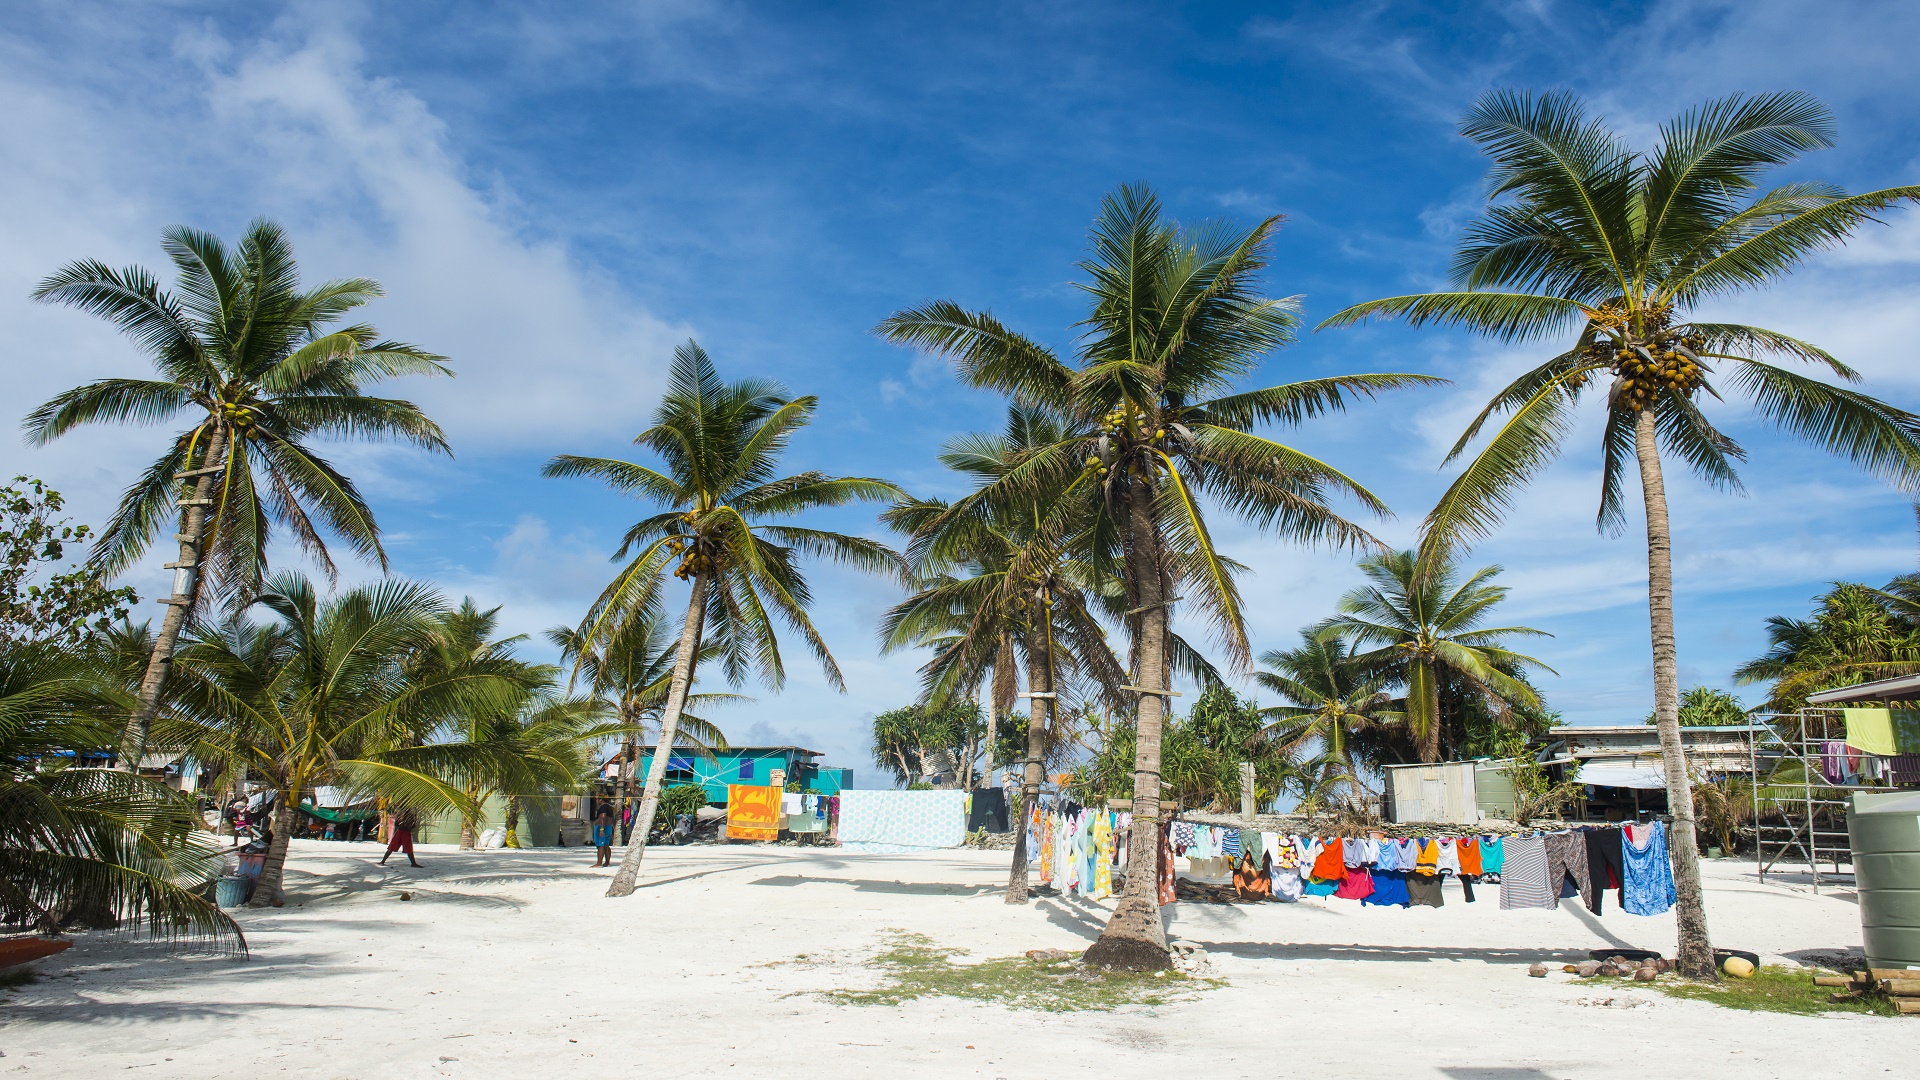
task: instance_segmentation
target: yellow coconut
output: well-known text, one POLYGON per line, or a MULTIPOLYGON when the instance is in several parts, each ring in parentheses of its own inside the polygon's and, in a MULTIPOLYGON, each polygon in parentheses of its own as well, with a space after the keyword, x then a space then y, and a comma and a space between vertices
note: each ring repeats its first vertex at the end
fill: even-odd
POLYGON ((1753 963, 1740 956, 1729 956, 1722 965, 1722 972, 1730 977, 1741 978, 1751 978, 1756 970, 1753 963))

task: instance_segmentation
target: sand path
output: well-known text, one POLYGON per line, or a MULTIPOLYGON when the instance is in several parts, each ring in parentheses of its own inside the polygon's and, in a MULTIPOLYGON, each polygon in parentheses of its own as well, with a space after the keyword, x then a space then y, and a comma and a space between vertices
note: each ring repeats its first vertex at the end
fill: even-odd
MULTIPOLYGON (((53 1077, 559 1077, 1274 1077, 1570 1078, 1911 1076, 1920 1055, 1920 1018, 1752 1014, 1564 976, 1526 979, 1523 965, 1545 955, 1574 960, 1607 945, 1672 949, 1672 919, 1590 914, 1566 901, 1559 911, 1500 912, 1494 888, 1467 906, 1451 886, 1444 909, 1374 909, 1336 900, 1254 906, 1176 905, 1173 934, 1205 945, 1227 986, 1180 1005, 1051 1015, 942 998, 883 1008, 831 1005, 812 992, 875 981, 864 961, 895 928, 986 958, 1042 947, 1082 949, 1105 919, 1105 905, 1058 897, 1011 909, 998 896, 1006 855, 972 851, 857 857, 826 849, 703 846, 650 851, 645 889, 621 902, 602 897, 605 872, 582 850, 482 853, 422 848, 423 869, 374 865, 375 846, 300 841, 291 863, 289 907, 239 913, 254 951, 251 961, 166 957, 97 935, 39 966, 45 978, 9 995, 0 1010, 0 1073, 53 1077)), ((1709 863, 1709 916, 1719 943, 1774 955, 1858 944, 1857 910, 1849 895, 1754 883, 1749 863, 1709 863)))

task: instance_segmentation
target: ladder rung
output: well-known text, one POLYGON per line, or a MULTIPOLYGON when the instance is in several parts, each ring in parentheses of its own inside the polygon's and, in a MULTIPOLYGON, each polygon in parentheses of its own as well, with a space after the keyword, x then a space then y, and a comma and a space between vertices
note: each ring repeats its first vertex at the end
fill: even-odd
POLYGON ((181 500, 177 505, 181 507, 204 506, 211 506, 215 504, 215 499, 207 498, 209 499, 191 499, 181 500))
POLYGON ((217 465, 173 474, 175 479, 191 478, 223 472, 226 468, 225 464, 217 465))
POLYGON ((170 563, 163 564, 163 569, 197 569, 197 563, 170 563))

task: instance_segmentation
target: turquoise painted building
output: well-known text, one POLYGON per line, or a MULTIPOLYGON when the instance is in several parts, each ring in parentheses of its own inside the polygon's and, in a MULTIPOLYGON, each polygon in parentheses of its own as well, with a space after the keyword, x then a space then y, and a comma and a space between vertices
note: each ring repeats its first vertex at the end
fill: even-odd
MULTIPOLYGON (((764 785, 771 783, 775 770, 783 771, 787 783, 833 796, 852 784, 852 769, 823 766, 816 761, 822 753, 795 746, 733 747, 707 756, 686 748, 678 749, 668 756, 667 786, 695 783, 705 786, 709 801, 720 806, 727 802, 729 784, 764 785)), ((656 747, 643 746, 637 775, 643 777, 649 773, 656 747)))

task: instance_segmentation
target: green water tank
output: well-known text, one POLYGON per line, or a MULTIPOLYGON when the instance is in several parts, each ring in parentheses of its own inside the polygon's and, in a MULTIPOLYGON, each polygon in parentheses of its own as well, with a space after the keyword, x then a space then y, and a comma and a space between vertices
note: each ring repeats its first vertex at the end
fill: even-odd
POLYGON ((1865 950, 1873 968, 1920 968, 1920 791, 1887 793, 1855 793, 1848 821, 1865 950))

